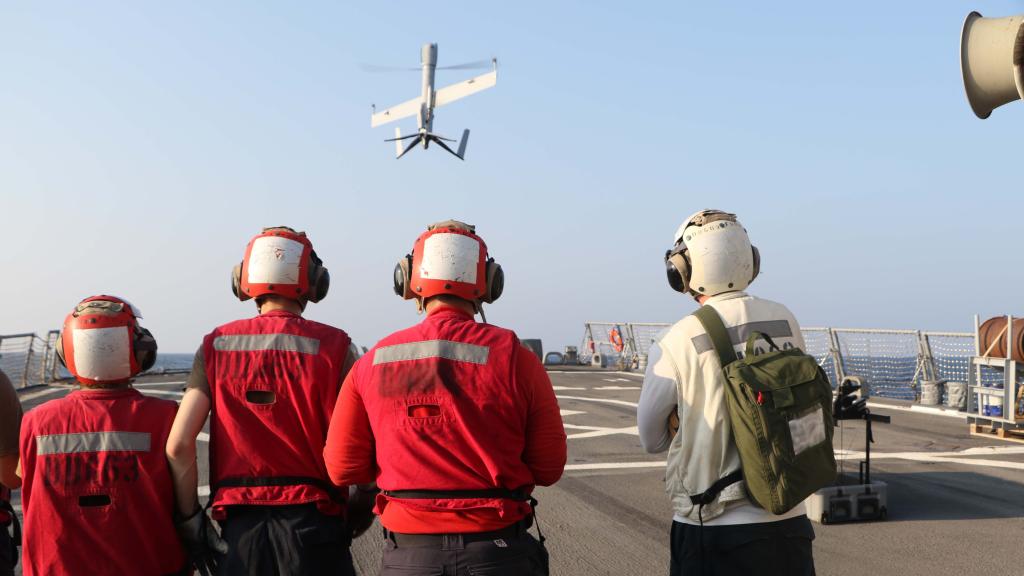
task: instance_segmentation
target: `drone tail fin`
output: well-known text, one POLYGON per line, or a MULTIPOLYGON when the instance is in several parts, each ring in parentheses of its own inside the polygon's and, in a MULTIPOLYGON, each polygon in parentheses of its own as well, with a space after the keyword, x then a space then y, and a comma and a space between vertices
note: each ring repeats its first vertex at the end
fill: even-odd
POLYGON ((460 140, 458 150, 456 155, 463 160, 465 159, 465 154, 468 142, 468 138, 470 133, 470 129, 465 129, 460 140))

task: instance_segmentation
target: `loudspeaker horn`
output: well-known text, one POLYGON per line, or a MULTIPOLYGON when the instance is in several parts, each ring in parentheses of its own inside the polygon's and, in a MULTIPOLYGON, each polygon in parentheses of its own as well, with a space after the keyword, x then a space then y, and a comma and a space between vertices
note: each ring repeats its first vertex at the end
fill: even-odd
POLYGON ((963 81, 968 101, 975 114, 982 119, 988 118, 994 108, 1024 97, 1024 15, 1020 15, 1001 18, 983 18, 979 12, 972 12, 966 18, 962 30, 960 54, 963 81))

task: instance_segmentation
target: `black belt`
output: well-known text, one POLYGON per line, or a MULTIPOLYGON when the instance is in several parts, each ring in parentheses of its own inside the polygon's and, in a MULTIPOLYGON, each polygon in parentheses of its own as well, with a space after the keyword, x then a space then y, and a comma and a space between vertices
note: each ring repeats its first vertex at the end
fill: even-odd
POLYGON ((385 528, 383 532, 385 538, 390 540, 400 547, 440 547, 446 539, 459 538, 465 544, 484 541, 503 540, 515 540, 524 536, 527 532, 527 524, 523 521, 519 521, 507 527, 492 531, 449 534, 411 534, 392 532, 385 528))
MULTIPOLYGON (((507 528, 494 532, 462 534, 463 542, 472 542, 508 538, 519 538, 535 521, 538 501, 522 488, 513 490, 505 488, 490 488, 486 489, 448 490, 424 490, 420 489, 400 490, 381 490, 382 494, 389 498, 408 499, 463 499, 492 498, 507 499, 529 503, 532 511, 525 521, 520 521, 507 528), (493 534, 511 530, 515 534, 495 535, 493 534)), ((406 543, 405 546, 433 546, 442 540, 446 535, 438 535, 401 535, 405 538, 416 537, 412 542, 418 541, 423 543, 406 543), (434 537, 427 541, 421 537, 434 537)), ((545 539, 537 522, 538 542, 543 546, 545 539)), ((385 530, 385 538, 389 534, 398 535, 385 530)), ((404 545, 399 541, 393 539, 396 545, 404 545)))

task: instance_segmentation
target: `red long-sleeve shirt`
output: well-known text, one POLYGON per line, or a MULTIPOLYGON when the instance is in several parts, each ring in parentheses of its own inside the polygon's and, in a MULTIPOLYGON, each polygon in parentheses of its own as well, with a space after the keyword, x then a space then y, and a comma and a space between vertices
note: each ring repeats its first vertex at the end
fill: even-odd
MULTIPOLYGON (((561 477, 566 460, 566 438, 556 398, 546 371, 535 355, 524 350, 517 358, 515 369, 517 381, 532 392, 525 395, 528 403, 524 434, 526 444, 521 458, 532 473, 535 485, 551 485, 561 477)), ((362 385, 358 376, 367 372, 356 367, 349 374, 343 384, 329 430, 324 455, 328 472, 333 482, 339 485, 365 484, 375 481, 378 475, 377 454, 370 420, 363 402, 363 395, 377 393, 371 387, 362 385)), ((500 517, 495 509, 480 509, 457 511, 422 511, 403 506, 400 500, 392 500, 385 508, 380 522, 390 530, 402 533, 450 533, 490 531, 504 527, 522 518, 500 517)), ((480 430, 478 434, 487 434, 488 430, 480 430)))

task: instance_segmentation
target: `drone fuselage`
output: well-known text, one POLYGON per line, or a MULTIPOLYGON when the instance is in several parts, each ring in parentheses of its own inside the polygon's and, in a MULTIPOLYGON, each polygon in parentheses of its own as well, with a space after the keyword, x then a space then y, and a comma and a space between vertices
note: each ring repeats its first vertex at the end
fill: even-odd
MULTIPOLYGON (((431 133, 432 129, 435 98, 434 86, 437 58, 437 43, 428 43, 423 46, 421 50, 422 80, 422 103, 420 113, 418 117, 418 129, 421 134, 431 133)), ((424 149, 428 149, 429 139, 424 138, 422 143, 424 149)))

